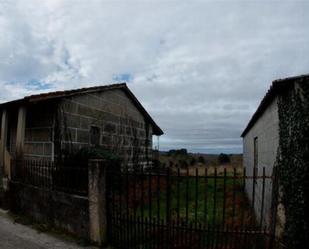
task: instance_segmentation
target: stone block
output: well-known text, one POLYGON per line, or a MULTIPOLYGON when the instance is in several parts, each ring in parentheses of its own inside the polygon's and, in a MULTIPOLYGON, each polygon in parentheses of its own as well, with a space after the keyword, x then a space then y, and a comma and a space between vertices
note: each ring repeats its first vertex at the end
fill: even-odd
POLYGON ((104 112, 103 116, 104 120, 115 123, 119 123, 120 119, 119 116, 115 115, 116 114, 108 113, 104 112))
POLYGON ((131 136, 132 134, 132 128, 129 126, 127 126, 126 129, 126 134, 127 136, 131 136))
POLYGON ((89 208, 89 218, 90 224, 89 228, 90 239, 94 242, 101 246, 107 242, 107 213, 106 206, 107 208, 106 191, 106 163, 102 160, 91 160, 89 163, 89 169, 88 178, 89 186, 88 190, 89 208))
POLYGON ((84 95, 80 95, 78 96, 73 98, 74 101, 83 105, 89 106, 87 105, 89 105, 88 102, 89 95, 87 94, 82 94, 84 95))
POLYGON ((19 182, 11 182, 10 187, 11 209, 13 213, 26 215, 41 224, 43 223, 52 225, 58 229, 62 229, 80 238, 89 239, 89 210, 88 212, 89 203, 87 198, 79 196, 66 194, 61 192, 51 191, 44 189, 17 183, 19 182))
POLYGON ((79 128, 80 126, 80 117, 78 115, 74 115, 67 113, 65 114, 66 124, 69 127, 79 128))
POLYGON ((30 155, 30 154, 33 155, 44 155, 44 144, 42 143, 25 143, 24 148, 24 153, 30 155))
POLYGON ((49 128, 44 129, 44 128, 42 129, 33 129, 32 132, 32 137, 33 141, 51 141, 51 129, 49 128))
POLYGON ((97 96, 93 94, 91 94, 90 96, 89 94, 88 102, 88 106, 89 106, 95 109, 100 110, 101 104, 100 98, 97 96))
POLYGON ((104 127, 104 132, 111 133, 116 133, 116 129, 117 129, 116 125, 112 123, 107 123, 104 127))
POLYGON ((90 116, 91 114, 91 109, 89 107, 82 105, 78 105, 77 112, 79 114, 85 116, 90 116))
POLYGON ((79 128, 85 129, 89 130, 90 122, 88 118, 80 116, 80 123, 79 128))
POLYGON ((126 133, 126 131, 125 126, 121 125, 119 125, 118 128, 118 134, 121 135, 125 135, 126 133))
POLYGON ((47 155, 48 156, 52 154, 52 143, 45 143, 44 146, 44 155, 47 155))
POLYGON ((115 115, 120 115, 122 112, 122 107, 120 105, 116 104, 110 104, 109 107, 109 112, 115 115))
POLYGON ((79 130, 78 128, 77 133, 77 142, 84 143, 89 143, 89 131, 85 130, 79 130))
POLYGON ((107 145, 112 144, 112 136, 108 135, 105 135, 101 136, 101 144, 103 145, 107 145))
POLYGON ((69 100, 64 100, 63 105, 63 109, 65 112, 74 114, 77 113, 77 104, 74 102, 68 99, 69 100))
POLYGON ((77 139, 76 134, 76 128, 68 128, 64 130, 64 133, 65 141, 76 142, 77 139))
POLYGON ((139 136, 141 137, 145 137, 146 136, 146 132, 143 130, 139 130, 139 136))

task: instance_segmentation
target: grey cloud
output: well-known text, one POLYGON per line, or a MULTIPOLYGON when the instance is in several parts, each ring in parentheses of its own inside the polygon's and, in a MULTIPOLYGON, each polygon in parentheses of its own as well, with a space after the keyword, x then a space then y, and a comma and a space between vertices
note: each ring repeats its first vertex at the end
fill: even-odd
POLYGON ((242 148, 239 136, 273 79, 309 72, 309 52, 308 17, 309 4, 301 1, 294 2, 286 1, 280 2, 232 1, 216 2, 190 1, 83 1, 79 0, 73 1, 48 0, 43 2, 39 1, 18 1, 17 4, 0 3, 0 101, 18 98, 30 92, 27 82, 36 80, 50 85, 50 90, 75 88, 112 82, 119 75, 127 74, 131 76, 129 86, 166 133, 160 140, 160 149, 188 147, 191 151, 216 152, 240 152, 242 148))

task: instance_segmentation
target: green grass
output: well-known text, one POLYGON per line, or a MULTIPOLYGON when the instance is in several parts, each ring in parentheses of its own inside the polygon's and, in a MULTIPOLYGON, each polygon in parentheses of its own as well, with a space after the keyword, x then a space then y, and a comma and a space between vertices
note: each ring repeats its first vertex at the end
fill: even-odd
MULTIPOLYGON (((197 217, 197 221, 218 224, 222 221, 224 201, 224 187, 223 180, 217 180, 216 186, 214 179, 209 179, 207 184, 204 180, 202 181, 200 180, 196 182, 194 178, 190 177, 188 181, 184 179, 179 183, 179 210, 177 208, 178 199, 177 196, 177 184, 173 184, 171 187, 170 202, 170 207, 172 218, 177 217, 179 211, 180 218, 186 219, 188 213, 188 221, 194 221, 197 217), (186 198, 188 198, 188 206, 186 203, 186 198), (189 210, 187 212, 187 205, 189 210)), ((162 194, 163 198, 161 198, 160 203, 160 216, 165 217, 167 209, 167 201, 166 190, 164 190, 162 194)), ((232 185, 232 181, 228 180, 226 183, 226 188, 225 197, 229 194, 232 185)), ((155 205, 154 214, 158 209, 157 205, 155 205)), ((229 207, 224 206, 227 208, 225 210, 226 214, 229 210, 229 207)), ((146 207, 146 211, 148 211, 150 207, 146 207)))
POLYGON ((144 188, 143 201, 142 203, 141 183, 136 187, 135 202, 134 199, 134 188, 132 184, 129 190, 129 194, 131 201, 130 210, 130 214, 144 217, 165 219, 167 214, 167 198, 169 198, 170 212, 170 216, 175 220, 179 216, 184 221, 187 217, 189 222, 195 222, 195 220, 203 224, 210 224, 217 225, 222 224, 224 214, 227 225, 233 218, 233 206, 235 211, 234 221, 239 222, 241 215, 246 215, 247 203, 244 192, 242 188, 243 183, 241 179, 236 179, 235 181, 231 178, 226 179, 226 183, 222 178, 216 180, 212 178, 206 180, 200 176, 196 182, 195 176, 185 177, 181 177, 177 185, 177 177, 174 176, 170 178, 170 193, 168 197, 167 187, 164 176, 160 182, 160 194, 158 199, 157 190, 157 179, 155 178, 151 184, 151 208, 149 204, 149 184, 148 179, 143 180, 144 188), (233 189, 235 189, 235 201, 233 201, 233 189), (188 197, 188 205, 185 204, 188 197), (177 207, 179 199, 179 210, 177 207), (222 213, 225 208, 225 214, 222 213))
MULTIPOLYGON (((149 231, 150 225, 146 222, 143 230, 146 234, 140 233, 139 229, 141 218, 157 218, 159 213, 159 217, 166 225, 167 202, 169 197, 170 215, 172 222, 169 232, 172 237, 163 239, 164 243, 169 243, 176 246, 170 248, 201 248, 197 246, 199 245, 206 248, 209 242, 221 248, 224 244, 228 235, 230 240, 235 235, 237 240, 244 239, 239 235, 231 233, 229 234, 209 231, 204 228, 200 231, 196 230, 190 230, 190 224, 185 223, 183 227, 177 225, 173 227, 173 222, 177 221, 178 212, 181 221, 186 221, 186 200, 188 197, 188 221, 194 229, 196 222, 205 225, 209 225, 219 229, 224 225, 229 226, 234 225, 233 229, 240 228, 241 225, 251 224, 253 216, 243 188, 243 180, 228 178, 224 181, 221 174, 221 178, 217 178, 216 183, 214 178, 207 179, 207 183, 204 177, 199 177, 197 181, 194 176, 187 177, 181 176, 179 182, 174 175, 170 179, 170 191, 168 196, 167 186, 165 181, 165 177, 161 177, 160 184, 160 197, 158 200, 157 191, 157 177, 153 177, 150 185, 148 177, 141 181, 134 188, 134 178, 129 178, 130 213, 133 217, 128 220, 130 221, 123 220, 114 226, 115 241, 118 243, 133 243, 134 248, 154 248, 150 245, 159 243, 167 232, 167 228, 161 226, 156 223, 154 230, 149 231), (149 186, 151 186, 151 209, 149 205, 149 186), (186 246, 178 247, 176 245, 184 242, 186 246), (223 223, 223 210, 225 210, 224 216, 225 223, 223 223), (177 209, 178 205, 178 192, 179 194, 179 209, 177 209), (233 198, 233 190, 235 190, 235 198, 233 198), (235 214, 233 217, 233 206, 235 210, 235 214), (139 219, 134 219, 134 213, 137 218, 139 219), (145 191, 141 193, 142 188, 145 191), (192 241, 189 237, 193 237, 192 241)), ((125 214, 126 206, 125 202, 121 202, 121 209, 125 214)), ((126 186, 123 186, 121 193, 125 193, 126 186)), ((116 208, 114 212, 119 214, 116 208)), ((253 242, 255 238, 250 237, 253 242)))

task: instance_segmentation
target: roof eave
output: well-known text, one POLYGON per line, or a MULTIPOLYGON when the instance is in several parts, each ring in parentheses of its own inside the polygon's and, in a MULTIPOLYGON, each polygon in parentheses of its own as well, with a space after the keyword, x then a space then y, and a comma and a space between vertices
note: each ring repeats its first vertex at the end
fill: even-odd
POLYGON ((155 128, 154 126, 153 134, 157 136, 160 136, 164 134, 164 133, 160 127, 156 126, 155 128))
POLYGON ((285 91, 291 87, 294 83, 296 80, 303 79, 309 79, 309 74, 305 74, 307 75, 302 75, 290 77, 282 79, 278 79, 273 81, 271 86, 262 100, 259 106, 256 111, 252 116, 249 122, 244 130, 241 135, 242 138, 244 138, 248 132, 249 132, 256 122, 264 112, 277 95, 285 91))
POLYGON ((157 136, 160 136, 164 134, 163 130, 159 127, 149 114, 142 105, 133 93, 128 87, 126 84, 124 88, 123 88, 127 93, 133 100, 136 104, 137 106, 144 115, 149 121, 151 124, 153 128, 153 134, 157 136))
POLYGON ((122 82, 123 83, 112 84, 114 85, 101 86, 88 88, 74 89, 76 90, 59 91, 53 92, 34 95, 27 96, 21 99, 16 100, 7 102, 0 104, 0 109, 7 108, 11 106, 44 101, 54 100, 67 97, 76 96, 74 95, 89 93, 110 90, 117 89, 121 89, 125 91, 132 100, 136 106, 139 110, 150 123, 152 126, 154 135, 160 136, 164 134, 162 130, 155 122, 135 96, 128 87, 126 83, 122 82))

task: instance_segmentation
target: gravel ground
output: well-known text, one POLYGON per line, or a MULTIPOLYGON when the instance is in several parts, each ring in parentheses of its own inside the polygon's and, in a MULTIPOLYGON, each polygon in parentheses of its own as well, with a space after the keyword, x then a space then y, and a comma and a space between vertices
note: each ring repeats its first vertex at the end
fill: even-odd
POLYGON ((61 239, 45 233, 41 233, 27 226, 15 223, 9 217, 4 211, 0 210, 0 249, 76 249, 83 248, 94 249, 97 247, 83 247, 74 243, 70 241, 65 241, 61 239))

